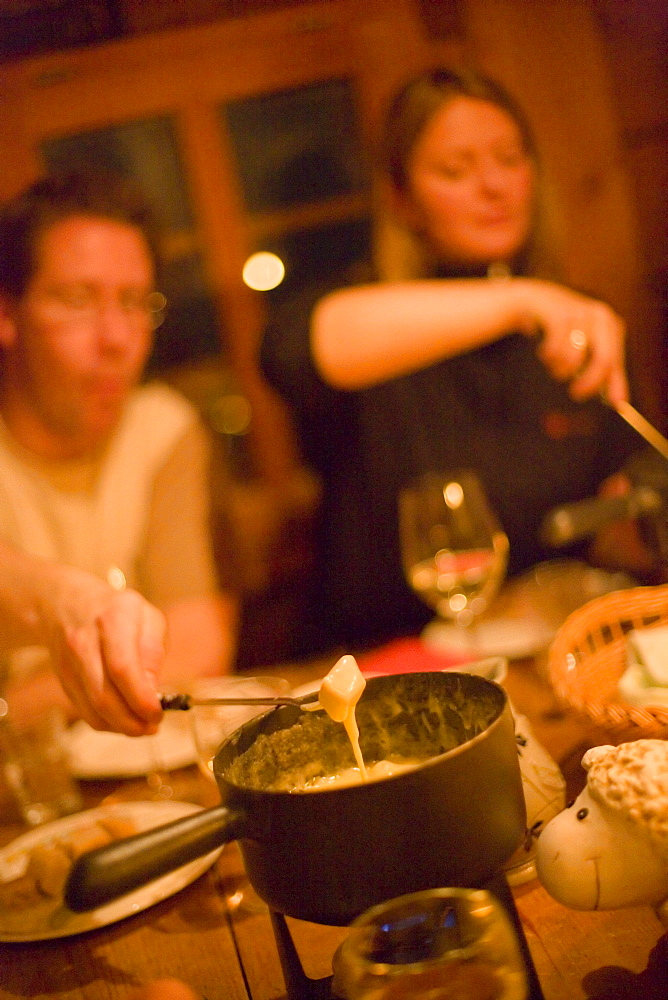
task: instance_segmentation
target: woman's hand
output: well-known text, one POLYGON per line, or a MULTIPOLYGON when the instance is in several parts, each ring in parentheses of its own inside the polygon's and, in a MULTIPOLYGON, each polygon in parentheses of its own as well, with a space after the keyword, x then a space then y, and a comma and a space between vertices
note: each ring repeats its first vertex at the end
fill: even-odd
POLYGON ((625 325, 622 319, 606 304, 555 284, 537 279, 517 279, 513 282, 519 293, 521 327, 527 335, 541 335, 541 341, 537 351, 539 357, 550 373, 559 381, 570 381, 570 393, 574 399, 583 400, 600 392, 613 406, 628 398, 628 385, 625 369, 625 325))

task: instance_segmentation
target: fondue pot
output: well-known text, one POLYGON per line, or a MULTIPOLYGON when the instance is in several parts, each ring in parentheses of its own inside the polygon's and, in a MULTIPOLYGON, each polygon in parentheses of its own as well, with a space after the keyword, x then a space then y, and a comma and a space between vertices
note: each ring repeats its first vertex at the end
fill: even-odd
MULTIPOLYGON (((357 708, 361 748, 367 762, 395 757, 420 758, 422 764, 392 777, 359 785, 299 793, 288 790, 301 778, 353 766, 353 754, 342 727, 321 711, 309 713, 294 705, 276 707, 240 727, 222 745, 214 759, 214 772, 221 794, 222 804, 82 856, 72 868, 65 891, 65 903, 76 912, 95 908, 232 840, 239 840, 249 883, 274 912, 320 923, 345 926, 375 903, 422 889, 445 886, 481 887, 494 880, 525 834, 525 805, 512 716, 504 690, 494 682, 469 674, 433 672, 370 678, 357 708)), ((304 703, 317 701, 317 693, 299 700, 304 703)))

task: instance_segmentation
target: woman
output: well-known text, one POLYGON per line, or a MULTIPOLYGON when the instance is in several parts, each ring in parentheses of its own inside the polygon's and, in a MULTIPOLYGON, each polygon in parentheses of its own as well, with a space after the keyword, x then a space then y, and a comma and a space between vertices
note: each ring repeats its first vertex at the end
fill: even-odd
POLYGON ((623 321, 607 306, 538 275, 555 275, 548 267, 539 209, 537 160, 529 129, 513 101, 494 81, 439 69, 410 82, 392 102, 385 127, 383 161, 392 213, 412 247, 412 267, 395 280, 342 289, 303 303, 267 331, 262 350, 266 375, 293 406, 307 457, 323 477, 325 500, 321 511, 319 569, 314 608, 326 642, 358 647, 418 631, 431 616, 403 581, 397 529, 397 496, 402 484, 423 471, 462 467, 476 468, 510 541, 509 573, 518 573, 551 554, 541 547, 538 528, 545 513, 557 504, 592 496, 603 479, 618 469, 637 444, 599 394, 614 403, 627 398, 623 321))

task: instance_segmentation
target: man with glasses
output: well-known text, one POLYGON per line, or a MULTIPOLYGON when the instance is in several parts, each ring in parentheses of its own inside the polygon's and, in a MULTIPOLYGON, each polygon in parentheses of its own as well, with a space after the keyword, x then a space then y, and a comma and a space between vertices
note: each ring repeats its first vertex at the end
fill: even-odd
MULTIPOLYGON (((58 574, 77 585, 63 588, 65 604, 76 593, 77 613, 57 612, 59 641, 51 641, 51 663, 79 713, 95 726, 135 733, 151 731, 158 718, 155 684, 175 686, 188 677, 228 671, 233 655, 236 602, 220 587, 209 535, 208 442, 192 405, 164 384, 139 385, 164 297, 157 292, 158 238, 151 212, 129 181, 117 176, 68 175, 40 180, 0 211, 0 540, 32 559, 20 579, 31 594, 44 589, 44 574, 58 574), (146 641, 147 600, 165 616, 168 642, 158 681, 154 677, 160 625, 154 614, 146 641)), ((26 697, 62 698, 53 670, 34 672, 45 657, 36 651, 12 658, 28 675, 26 697)), ((12 585, 0 571, 0 626, 12 585)))

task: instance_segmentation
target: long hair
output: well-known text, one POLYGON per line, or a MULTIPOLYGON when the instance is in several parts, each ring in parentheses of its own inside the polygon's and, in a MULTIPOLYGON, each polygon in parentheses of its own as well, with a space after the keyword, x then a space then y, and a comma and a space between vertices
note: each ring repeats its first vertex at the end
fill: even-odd
MULTIPOLYGON (((529 239, 521 254, 522 273, 557 278, 559 269, 556 263, 556 233, 548 223, 548 199, 541 171, 534 137, 526 116, 514 98, 496 81, 471 71, 459 72, 438 67, 411 79, 392 99, 387 111, 379 147, 379 166, 386 183, 398 194, 406 193, 408 187, 410 159, 416 144, 435 114, 451 101, 461 96, 491 103, 505 112, 518 128, 524 151, 533 163, 536 179, 532 227, 529 239)), ((418 235, 407 228, 386 209, 381 209, 376 222, 376 268, 382 280, 405 280, 433 275, 438 263, 418 235)))

